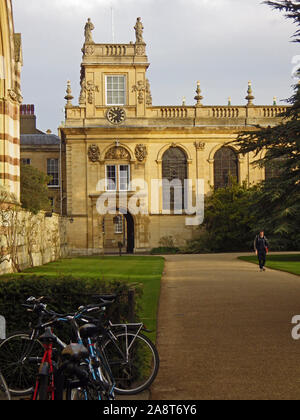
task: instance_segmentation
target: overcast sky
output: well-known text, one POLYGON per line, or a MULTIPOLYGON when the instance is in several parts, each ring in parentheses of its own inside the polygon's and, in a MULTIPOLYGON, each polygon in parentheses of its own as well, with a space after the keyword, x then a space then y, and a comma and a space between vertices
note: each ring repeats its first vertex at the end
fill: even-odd
POLYGON ((73 104, 77 104, 80 90, 79 81, 82 55, 81 50, 84 40, 84 28, 87 18, 91 18, 95 26, 93 37, 96 43, 112 43, 111 7, 114 11, 115 42, 128 43, 135 40, 134 28, 137 16, 141 16, 145 29, 144 34, 150 66, 148 73, 152 89, 153 105, 180 105, 184 95, 188 104, 193 106, 197 80, 201 80, 201 87, 205 105, 225 105, 230 95, 233 104, 244 105, 248 81, 252 81, 256 104, 272 104, 273 97, 277 96, 279 101, 292 95, 292 71, 295 66, 291 61, 300 58, 299 44, 289 42, 297 27, 290 21, 285 19, 282 13, 274 11, 259 0, 13 0, 15 31, 22 33, 24 64, 22 75, 22 90, 25 104, 35 104, 39 130, 46 131, 49 127, 55 134, 60 123, 64 119, 63 108, 67 80, 71 80, 74 99, 73 104))

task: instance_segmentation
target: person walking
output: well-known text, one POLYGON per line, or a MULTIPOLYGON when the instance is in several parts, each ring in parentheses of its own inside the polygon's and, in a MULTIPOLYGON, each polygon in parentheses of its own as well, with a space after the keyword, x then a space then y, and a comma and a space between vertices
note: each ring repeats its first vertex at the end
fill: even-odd
POLYGON ((263 230, 261 230, 259 234, 255 237, 254 244, 254 249, 258 257, 260 269, 260 272, 265 271, 266 257, 267 254, 269 249, 269 243, 265 235, 263 230))

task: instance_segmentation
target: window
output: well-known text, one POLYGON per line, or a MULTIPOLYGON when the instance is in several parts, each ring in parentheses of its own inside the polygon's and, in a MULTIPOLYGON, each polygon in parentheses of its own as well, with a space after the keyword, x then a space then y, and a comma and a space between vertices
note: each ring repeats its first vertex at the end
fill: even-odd
POLYGON ((117 181, 116 166, 112 165, 108 165, 106 168, 106 187, 107 191, 116 191, 117 187, 117 181))
POLYGON ((276 158, 267 162, 266 161, 265 170, 265 179, 266 181, 277 178, 282 174, 284 170, 283 166, 285 159, 282 157, 278 157, 280 158, 276 158))
POLYGON ((48 185, 48 186, 53 187, 59 187, 59 160, 57 159, 47 159, 47 175, 51 177, 52 177, 52 179, 48 185))
POLYGON ((21 160, 21 164, 24 165, 31 165, 31 159, 29 158, 22 158, 21 160))
POLYGON ((162 170, 163 184, 163 209, 166 210, 177 211, 181 212, 185 207, 185 180, 187 180, 187 159, 185 154, 183 150, 177 147, 171 147, 164 153, 163 158, 162 170))
POLYGON ((117 216, 117 220, 118 219, 116 224, 115 225, 115 234, 122 234, 123 232, 123 216, 117 216))
POLYGON ((119 190, 122 191, 127 191, 129 190, 130 176, 129 165, 120 165, 119 168, 119 190))
POLYGON ((106 101, 107 105, 125 105, 126 101, 126 77, 124 76, 107 76, 106 79, 106 101))
POLYGON ((128 165, 107 165, 106 168, 106 187, 107 191, 117 191, 117 185, 119 191, 128 191, 130 187, 130 166, 128 165))
POLYGON ((232 177, 238 179, 239 175, 238 174, 238 161, 237 156, 235 152, 232 148, 228 147, 223 147, 217 151, 215 155, 214 161, 214 185, 216 189, 221 188, 225 188, 230 185, 230 178, 232 177))

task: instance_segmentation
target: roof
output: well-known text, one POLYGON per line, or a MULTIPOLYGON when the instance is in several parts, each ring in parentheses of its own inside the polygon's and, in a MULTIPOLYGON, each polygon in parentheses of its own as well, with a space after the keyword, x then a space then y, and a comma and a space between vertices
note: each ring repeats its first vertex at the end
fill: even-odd
POLYGON ((58 136, 51 134, 27 134, 25 135, 21 135, 21 145, 60 145, 60 139, 58 136))

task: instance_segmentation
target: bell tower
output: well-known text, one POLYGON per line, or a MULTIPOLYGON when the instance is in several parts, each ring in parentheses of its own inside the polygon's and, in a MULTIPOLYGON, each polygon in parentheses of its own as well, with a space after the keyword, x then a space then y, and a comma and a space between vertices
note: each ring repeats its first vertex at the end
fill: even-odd
POLYGON ((83 57, 81 65, 81 79, 80 77, 81 90, 79 100, 79 107, 84 111, 85 119, 91 119, 95 118, 102 120, 101 124, 111 126, 125 125, 128 120, 139 117, 145 117, 147 106, 152 106, 152 99, 149 80, 147 79, 146 74, 149 65, 143 34, 144 28, 140 17, 138 18, 135 26, 136 42, 127 44, 99 44, 94 42, 92 33, 94 26, 90 18, 85 25, 85 41, 82 49, 83 57))

